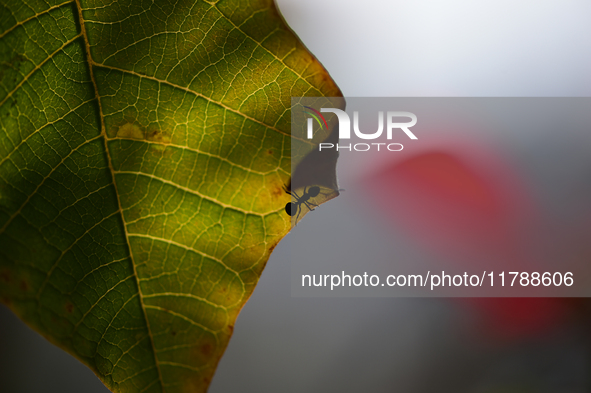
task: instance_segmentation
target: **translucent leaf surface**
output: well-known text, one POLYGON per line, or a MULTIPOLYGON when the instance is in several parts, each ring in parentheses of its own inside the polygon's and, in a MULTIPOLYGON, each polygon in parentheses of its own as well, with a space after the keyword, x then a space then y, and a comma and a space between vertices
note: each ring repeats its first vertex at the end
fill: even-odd
POLYGON ((88 365, 113 392, 205 392, 231 335, 237 314, 252 292, 273 248, 290 229, 290 219, 283 210, 290 197, 281 189, 290 179, 290 96, 340 96, 340 92, 321 65, 312 57, 287 27, 271 1, 98 1, 6 0, 0 3, 0 298, 29 325, 88 365))

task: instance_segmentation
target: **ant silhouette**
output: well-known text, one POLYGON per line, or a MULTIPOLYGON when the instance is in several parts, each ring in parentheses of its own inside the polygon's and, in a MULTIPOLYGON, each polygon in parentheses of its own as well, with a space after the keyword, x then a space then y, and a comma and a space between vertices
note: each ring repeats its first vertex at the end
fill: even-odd
POLYGON ((309 202, 309 199, 318 196, 320 192, 320 188, 317 186, 313 186, 309 188, 305 188, 303 193, 301 197, 294 191, 290 191, 287 187, 284 186, 284 191, 288 194, 295 198, 296 202, 288 202, 285 206, 285 210, 288 215, 292 217, 296 214, 296 224, 298 219, 301 212, 301 205, 304 204, 311 211, 315 210, 311 206, 317 207, 318 205, 309 202))

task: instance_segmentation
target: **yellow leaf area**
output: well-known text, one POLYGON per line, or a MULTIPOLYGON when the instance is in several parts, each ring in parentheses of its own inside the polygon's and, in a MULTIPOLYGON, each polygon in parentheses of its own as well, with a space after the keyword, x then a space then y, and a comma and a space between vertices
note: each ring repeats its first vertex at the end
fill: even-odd
POLYGON ((96 1, 8 0, 0 4, 0 299, 34 329, 88 365, 113 392, 205 392, 229 340, 238 314, 252 292, 273 249, 290 228, 290 218, 283 209, 291 199, 282 189, 290 180, 290 96, 341 96, 340 92, 318 61, 307 51, 283 21, 272 1, 96 1))

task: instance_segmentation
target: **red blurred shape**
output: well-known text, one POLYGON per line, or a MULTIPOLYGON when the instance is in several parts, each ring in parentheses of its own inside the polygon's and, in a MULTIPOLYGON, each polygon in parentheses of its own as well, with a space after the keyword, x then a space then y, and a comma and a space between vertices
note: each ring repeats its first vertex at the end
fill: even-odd
POLYGON ((546 334, 556 327, 564 323, 571 310, 569 298, 465 298, 461 300, 478 311, 480 318, 478 330, 500 339, 515 339, 546 334))
MULTIPOLYGON (((461 159, 459 154, 443 151, 432 151, 419 154, 405 160, 392 163, 366 178, 365 185, 371 197, 377 201, 380 212, 403 228, 409 231, 413 238, 439 254, 444 253, 456 260, 470 260, 470 266, 487 270, 526 271, 532 257, 522 243, 528 228, 536 225, 536 220, 532 210, 533 202, 528 193, 520 186, 521 182, 501 160, 484 153, 476 160, 461 159), (491 254, 497 262, 494 266, 486 265, 491 254)), ((478 310, 482 323, 495 337, 514 338, 545 331, 560 321, 570 308, 567 300, 554 298, 466 298, 457 300, 478 310)))
MULTIPOLYGON (((525 211, 520 197, 510 197, 519 193, 510 173, 496 173, 497 176, 488 176, 463 160, 449 152, 433 151, 414 156, 404 161, 391 164, 367 178, 366 184, 371 194, 380 204, 381 210, 397 221, 402 222, 415 238, 420 239, 439 252, 446 251, 452 254, 465 253, 470 250, 479 253, 483 251, 497 253, 500 248, 514 247, 512 239, 516 225, 517 213, 525 211)), ((478 167, 488 167, 490 163, 486 162, 478 167)))

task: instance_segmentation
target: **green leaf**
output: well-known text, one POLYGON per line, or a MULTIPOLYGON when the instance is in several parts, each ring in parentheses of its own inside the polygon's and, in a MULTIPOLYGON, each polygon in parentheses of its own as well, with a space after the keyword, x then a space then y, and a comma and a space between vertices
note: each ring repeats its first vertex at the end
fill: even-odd
POLYGON ((290 181, 290 96, 340 96, 340 92, 318 61, 307 51, 283 21, 271 0, 169 1, 124 0, 118 1, 6 0, 0 4, 0 298, 30 326, 89 366, 113 392, 205 392, 231 335, 238 312, 250 296, 274 247, 290 229, 290 220, 283 208, 290 198, 281 188, 290 181))

